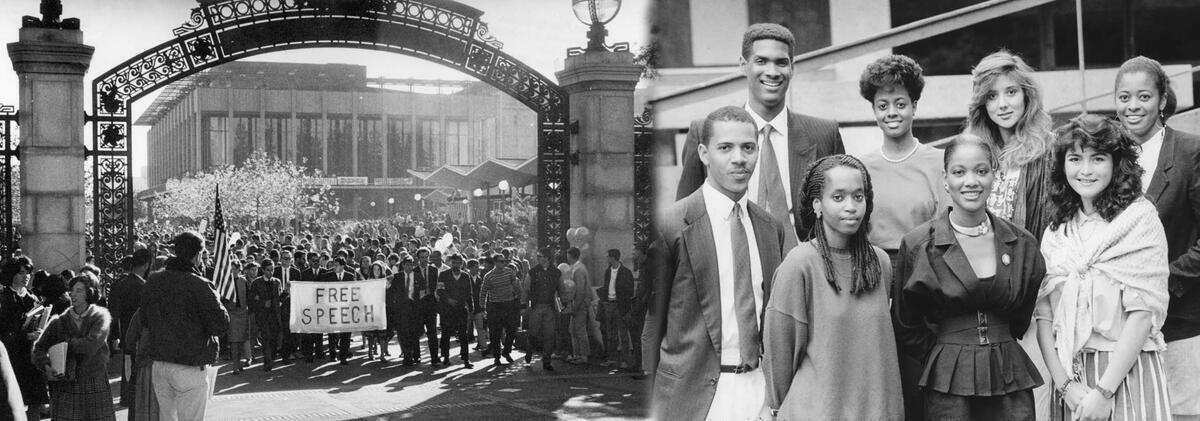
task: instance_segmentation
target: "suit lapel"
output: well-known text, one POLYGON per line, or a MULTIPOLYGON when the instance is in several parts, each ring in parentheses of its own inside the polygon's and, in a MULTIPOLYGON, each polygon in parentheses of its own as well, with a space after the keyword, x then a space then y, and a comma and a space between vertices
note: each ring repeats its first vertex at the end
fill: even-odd
POLYGON ((801 198, 799 192, 803 181, 802 179, 810 161, 815 143, 808 140, 804 133, 812 132, 805 122, 796 114, 788 111, 788 131, 789 167, 793 212, 798 213, 801 198))
POLYGON ((934 243, 944 250, 941 258, 962 285, 966 291, 973 291, 979 282, 970 264, 953 233, 950 222, 947 208, 934 223, 934 243))
POLYGON ((1012 278, 1013 269, 1017 269, 1013 263, 1015 262, 1014 247, 1018 237, 1002 219, 989 215, 993 222, 996 251, 996 273, 994 279, 993 285, 1000 286, 1004 286, 1009 285, 1008 280, 1012 278))
POLYGON ((706 214, 705 203, 700 189, 690 197, 691 203, 685 217, 687 224, 682 232, 684 243, 692 269, 692 278, 696 288, 701 312, 714 348, 719 353, 721 349, 721 304, 718 266, 716 262, 717 255, 710 220, 710 216, 706 214))
POLYGON ((1173 157, 1176 144, 1177 143, 1174 131, 1169 127, 1165 129, 1162 147, 1158 159, 1156 172, 1151 178, 1150 185, 1147 187, 1146 194, 1152 203, 1157 203, 1159 198, 1170 184, 1170 170, 1174 161, 1173 157))
POLYGON ((765 309, 771 286, 774 271, 778 266, 782 257, 780 252, 781 248, 780 241, 768 215, 759 213, 758 207, 748 207, 756 238, 756 243, 760 259, 763 294, 763 305, 765 309))

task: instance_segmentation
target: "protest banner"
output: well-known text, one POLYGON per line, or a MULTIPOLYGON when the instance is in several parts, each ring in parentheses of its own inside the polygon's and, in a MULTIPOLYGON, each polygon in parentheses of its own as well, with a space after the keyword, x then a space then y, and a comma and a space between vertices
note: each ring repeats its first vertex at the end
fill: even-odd
POLYGON ((333 333, 354 332, 387 329, 385 299, 386 279, 373 279, 353 282, 291 282, 291 309, 289 317, 290 331, 296 333, 333 333))

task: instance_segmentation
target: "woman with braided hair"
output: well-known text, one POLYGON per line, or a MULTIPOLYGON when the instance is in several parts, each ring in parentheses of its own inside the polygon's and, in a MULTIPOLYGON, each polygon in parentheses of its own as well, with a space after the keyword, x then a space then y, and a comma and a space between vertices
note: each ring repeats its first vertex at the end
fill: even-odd
POLYGON ((903 407, 894 333, 888 311, 888 287, 892 273, 887 253, 869 243, 867 233, 874 204, 870 176, 861 161, 848 155, 833 155, 822 158, 811 165, 803 182, 802 193, 813 201, 799 204, 807 226, 814 226, 807 241, 792 249, 775 272, 763 324, 764 359, 762 366, 767 383, 767 405, 779 419, 810 419, 903 420, 903 407))
POLYGON ((902 357, 918 360, 924 368, 916 379, 904 379, 921 386, 922 402, 906 402, 910 410, 930 420, 1035 420, 1034 388, 1044 383, 1033 362, 1017 341, 1029 328, 1039 285, 1047 271, 1035 237, 1023 228, 992 213, 987 206, 998 164, 990 144, 966 133, 955 138, 944 152, 944 181, 953 205, 903 237, 893 296, 893 320, 902 357))

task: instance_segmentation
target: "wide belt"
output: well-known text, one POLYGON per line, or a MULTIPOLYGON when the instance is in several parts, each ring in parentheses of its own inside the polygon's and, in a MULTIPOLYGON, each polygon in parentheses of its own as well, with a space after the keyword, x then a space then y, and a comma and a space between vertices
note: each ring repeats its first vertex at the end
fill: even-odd
POLYGON ((946 318, 938 325, 935 332, 940 343, 971 345, 984 345, 1014 341, 1008 322, 996 313, 983 311, 946 318))
POLYGON ((746 373, 752 371, 757 368, 748 364, 742 364, 740 365, 720 365, 720 373, 732 373, 737 374, 746 373))

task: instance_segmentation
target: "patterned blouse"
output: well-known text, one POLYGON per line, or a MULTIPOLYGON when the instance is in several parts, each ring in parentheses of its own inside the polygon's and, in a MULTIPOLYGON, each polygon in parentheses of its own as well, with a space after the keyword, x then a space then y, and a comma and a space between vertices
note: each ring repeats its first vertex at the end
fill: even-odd
POLYGON ((992 192, 988 198, 987 203, 988 210, 997 216, 1012 221, 1015 209, 1014 202, 1019 184, 1021 173, 1021 167, 1016 167, 1011 169, 999 171, 993 184, 992 192))

